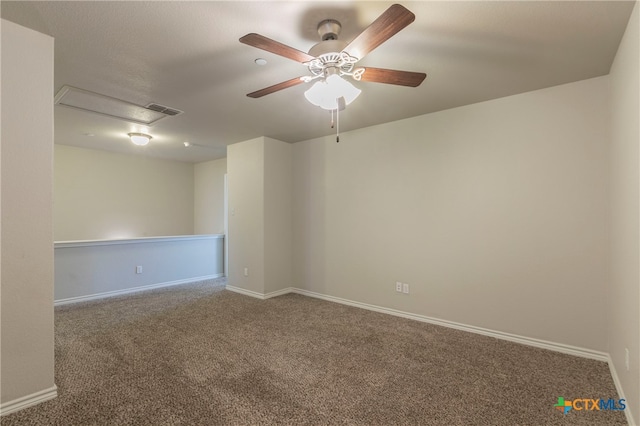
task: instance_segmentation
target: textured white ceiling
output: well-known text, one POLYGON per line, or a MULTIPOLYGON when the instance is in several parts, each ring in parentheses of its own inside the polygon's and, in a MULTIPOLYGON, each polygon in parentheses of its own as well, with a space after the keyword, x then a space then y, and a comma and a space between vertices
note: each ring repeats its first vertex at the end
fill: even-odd
MULTIPOLYGON (((308 73, 303 65, 237 42, 240 37, 253 31, 305 52, 319 40, 315 26, 326 17, 339 20, 344 27, 340 38, 349 41, 380 15, 392 2, 285 1, 269 2, 201 2, 3 1, 0 7, 1 17, 55 37, 55 91, 66 84, 143 105, 153 102, 182 110, 185 114, 165 119, 148 129, 130 123, 59 106, 55 107, 55 143, 189 161, 203 161, 223 157, 229 144, 265 135, 291 143, 333 133, 327 112, 311 105, 303 98, 304 84, 257 99, 246 98, 245 94, 308 73), (125 133, 144 130, 155 137, 147 147, 132 146, 125 133), (260 56, 269 62, 261 67, 253 62, 260 56), (184 140, 200 145, 184 149, 184 140)), ((428 1, 424 2, 400 2, 415 14, 417 20, 364 58, 358 65, 423 72, 428 76, 420 87, 412 88, 364 82, 355 83, 364 93, 340 115, 341 132, 607 74, 635 2, 631 1, 471 1, 428 1)))

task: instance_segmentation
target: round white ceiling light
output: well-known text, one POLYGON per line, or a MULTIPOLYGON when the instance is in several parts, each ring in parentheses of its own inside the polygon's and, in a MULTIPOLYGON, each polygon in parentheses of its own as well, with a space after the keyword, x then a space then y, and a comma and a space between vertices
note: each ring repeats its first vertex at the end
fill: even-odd
POLYGON ((131 142, 135 144, 135 145, 142 146, 147 145, 152 138, 152 136, 142 133, 127 133, 130 138, 131 142))

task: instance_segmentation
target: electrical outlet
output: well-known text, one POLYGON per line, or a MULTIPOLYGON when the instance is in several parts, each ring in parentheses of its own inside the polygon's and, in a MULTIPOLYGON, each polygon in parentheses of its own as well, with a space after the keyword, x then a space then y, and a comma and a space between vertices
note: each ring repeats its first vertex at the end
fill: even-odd
POLYGON ((629 371, 630 367, 629 362, 629 352, 628 348, 625 348, 625 366, 627 371, 629 371))
POLYGON ((396 292, 402 292, 402 283, 400 282, 396 282, 396 288, 395 286, 396 292))
POLYGON ((407 283, 403 283, 402 292, 406 294, 409 294, 409 284, 407 283))
POLYGON ((136 265, 136 274, 142 274, 142 266, 138 265, 137 267, 136 265))
POLYGON ((243 271, 245 277, 247 277, 249 274, 249 270, 246 266, 244 269, 244 273, 243 271))

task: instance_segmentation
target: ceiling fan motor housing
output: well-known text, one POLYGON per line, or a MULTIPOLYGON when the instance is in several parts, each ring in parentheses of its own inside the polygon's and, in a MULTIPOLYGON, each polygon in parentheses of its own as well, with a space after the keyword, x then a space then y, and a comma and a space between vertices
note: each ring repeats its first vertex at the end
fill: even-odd
POLYGON ((343 41, 339 40, 326 40, 318 43, 311 47, 308 53, 312 56, 317 57, 331 53, 338 53, 342 51, 346 47, 347 43, 343 41))
MULTIPOLYGON (((341 25, 338 21, 331 19, 321 21, 318 25, 318 32, 322 41, 312 46, 308 53, 316 59, 307 63, 310 72, 317 77, 322 76, 326 78, 334 74, 355 76, 353 72, 354 65, 358 58, 353 57, 343 51, 349 43, 336 39, 341 29, 341 25)), ((358 80, 364 69, 358 72, 358 80)))

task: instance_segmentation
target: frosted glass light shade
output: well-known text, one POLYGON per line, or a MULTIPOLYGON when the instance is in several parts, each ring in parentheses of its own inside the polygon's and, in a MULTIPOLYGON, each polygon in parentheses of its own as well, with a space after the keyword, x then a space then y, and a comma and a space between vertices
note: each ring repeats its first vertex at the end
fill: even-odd
POLYGON ((319 81, 315 83, 310 89, 305 92, 305 98, 311 103, 324 109, 331 110, 336 108, 337 102, 335 98, 333 100, 328 94, 328 90, 326 81, 319 81))
POLYGON ((336 74, 332 74, 324 80, 316 82, 310 89, 305 92, 306 99, 311 103, 324 109, 330 110, 334 110, 338 108, 338 98, 343 97, 347 106, 360 95, 361 91, 347 81, 336 74))
POLYGON ((152 137, 149 135, 141 133, 129 133, 128 135, 130 138, 131 142, 135 144, 136 145, 142 146, 147 145, 152 137))
POLYGON ((340 97, 344 98, 347 105, 354 101, 358 96, 362 92, 350 83, 339 76, 334 74, 327 78, 327 82, 331 95, 336 99, 340 97))

